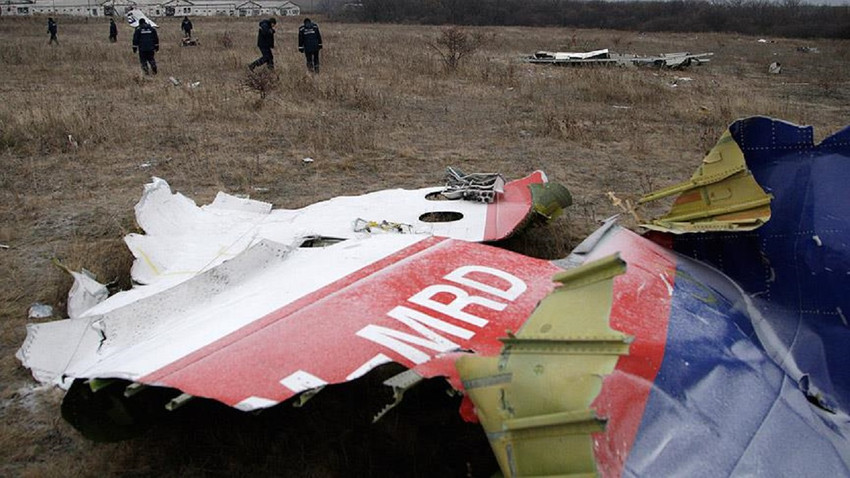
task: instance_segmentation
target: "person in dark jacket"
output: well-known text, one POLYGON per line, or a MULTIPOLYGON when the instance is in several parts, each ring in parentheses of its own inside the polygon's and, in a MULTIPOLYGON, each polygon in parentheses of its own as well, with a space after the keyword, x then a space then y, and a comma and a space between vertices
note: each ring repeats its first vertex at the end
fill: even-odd
POLYGON ((115 43, 117 40, 118 31, 117 26, 113 18, 110 18, 109 35, 109 41, 113 43, 115 43))
POLYGON ((149 75, 151 71, 155 76, 157 73, 157 67, 155 59, 155 54, 159 49, 158 35, 156 29, 147 23, 144 19, 140 19, 133 35, 133 53, 138 51, 142 69, 145 75, 149 75), (148 68, 148 63, 150 66, 150 72, 148 68))
POLYGON ((182 20, 181 27, 182 30, 184 35, 184 38, 191 38, 191 32, 193 28, 193 27, 191 20, 187 17, 189 16, 184 16, 184 19, 182 20))
POLYGON ((319 73, 319 52, 322 48, 322 40, 318 25, 312 22, 309 18, 305 18, 303 25, 299 27, 298 36, 298 51, 305 53, 308 70, 315 73, 319 73))
POLYGON ((251 70, 266 63, 269 69, 273 69, 274 65, 274 59, 272 51, 274 47, 274 37, 276 20, 274 17, 260 22, 258 34, 257 45, 263 55, 248 66, 251 70))
POLYGON ((57 24, 52 17, 48 17, 48 26, 47 30, 50 35, 48 44, 54 43, 58 44, 57 33, 57 24))

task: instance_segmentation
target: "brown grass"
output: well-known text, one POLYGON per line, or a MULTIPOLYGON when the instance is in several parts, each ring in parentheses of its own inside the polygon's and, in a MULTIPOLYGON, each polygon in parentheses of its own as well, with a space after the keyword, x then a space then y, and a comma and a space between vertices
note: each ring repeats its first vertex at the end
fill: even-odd
MULTIPOLYGON (((819 139, 846 123, 850 42, 781 40, 761 45, 756 38, 732 35, 650 34, 547 28, 474 28, 489 39, 475 55, 464 58, 457 71, 447 72, 427 44, 437 39, 440 27, 320 23, 324 40, 321 75, 309 75, 296 47, 297 18, 278 23, 276 84, 262 95, 246 85, 247 64, 257 56, 254 19, 195 19, 199 47, 180 47, 179 19, 160 20, 159 77, 144 77, 130 48, 130 29, 121 24, 118 44, 108 44, 106 21, 59 18, 59 46, 48 47, 43 19, 0 18, 0 158, 0 243, 10 247, 0 250, 0 352, 0 476, 215 475, 197 453, 182 461, 152 440, 102 446, 84 440, 59 418, 60 393, 32 391, 32 380, 13 356, 25 336, 26 309, 34 302, 50 303, 62 311, 70 280, 50 262, 55 257, 73 269, 88 268, 104 281, 116 280, 126 288, 130 259, 121 237, 135 228, 132 207, 151 175, 166 178, 175 189, 204 204, 221 189, 294 209, 327 198, 389 188, 440 184, 446 165, 469 171, 499 172, 512 179, 539 168, 571 190, 575 205, 554 223, 508 242, 505 246, 547 259, 562 256, 604 218, 618 212, 604 194, 632 197, 688 177, 731 120, 760 113, 814 126, 819 139), (687 51, 716 53, 711 64, 679 72, 644 69, 592 68, 575 69, 528 65, 518 59, 537 50, 575 50, 608 47, 635 54, 687 51), (782 61, 782 75, 769 76, 767 64, 782 61), (818 47, 820 53, 797 53, 802 45, 818 47), (670 86, 681 75, 694 80, 670 86), (169 75, 182 81, 173 87, 169 75)), ((329 476, 332 471, 300 458, 298 476, 329 476)), ((243 474, 234 464, 229 474, 243 474)))

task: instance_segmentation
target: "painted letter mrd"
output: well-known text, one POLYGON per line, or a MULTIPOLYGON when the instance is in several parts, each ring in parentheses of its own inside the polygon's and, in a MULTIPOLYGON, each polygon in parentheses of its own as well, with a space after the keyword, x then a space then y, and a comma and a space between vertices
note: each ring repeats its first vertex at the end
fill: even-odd
POLYGON ((489 267, 473 265, 458 268, 441 278, 455 284, 437 284, 429 286, 410 297, 405 305, 399 305, 388 311, 386 315, 406 326, 403 330, 372 324, 363 327, 356 335, 387 348, 410 363, 416 365, 426 362, 432 358, 424 349, 439 353, 460 349, 462 345, 441 335, 438 331, 464 341, 470 341, 479 329, 487 326, 496 313, 504 311, 507 306, 526 291, 527 285, 523 280, 507 272, 489 267), (448 322, 447 318, 459 321, 459 325, 448 322), (416 309, 411 306, 415 304, 426 311, 416 309))

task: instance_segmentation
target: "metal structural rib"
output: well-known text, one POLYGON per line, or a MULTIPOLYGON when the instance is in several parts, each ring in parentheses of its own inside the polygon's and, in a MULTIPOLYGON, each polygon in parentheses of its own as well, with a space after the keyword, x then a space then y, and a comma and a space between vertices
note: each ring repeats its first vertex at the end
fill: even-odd
POLYGON ((675 233, 712 231, 751 230, 759 227, 770 219, 770 202, 772 197, 761 188, 747 168, 743 153, 728 129, 708 154, 690 180, 652 192, 639 199, 638 205, 680 193, 669 213, 642 225, 648 229, 675 233))
POLYGON ((552 279, 560 285, 542 301, 516 334, 509 333, 499 355, 491 357, 467 356, 459 359, 457 365, 465 388, 476 407, 476 412, 487 434, 503 473, 508 477, 594 474, 596 470, 592 434, 603 430, 604 420, 598 417, 590 406, 601 390, 603 377, 612 372, 619 356, 628 353, 630 337, 609 328, 608 319, 612 303, 613 277, 625 271, 625 264, 616 254, 557 274, 552 279))

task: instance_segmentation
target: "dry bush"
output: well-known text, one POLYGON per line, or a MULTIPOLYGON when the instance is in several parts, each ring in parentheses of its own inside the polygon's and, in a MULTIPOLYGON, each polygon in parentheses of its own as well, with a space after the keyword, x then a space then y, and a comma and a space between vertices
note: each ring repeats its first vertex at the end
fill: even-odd
POLYGON ((574 113, 570 112, 569 108, 556 109, 552 108, 544 108, 541 113, 541 121, 539 134, 546 136, 552 136, 565 141, 585 142, 593 133, 591 125, 574 113))
POLYGON ((229 31, 224 31, 218 35, 218 42, 222 48, 229 49, 234 46, 234 41, 232 36, 229 31))
POLYGON ((452 72, 456 70, 463 59, 474 54, 482 45, 485 39, 483 35, 479 32, 470 33, 461 28, 455 26, 442 29, 439 36, 434 40, 426 44, 438 54, 446 70, 452 72))
POLYGON ((242 83, 244 87, 250 91, 258 93, 261 100, 265 99, 271 92, 278 88, 280 82, 278 77, 274 70, 263 67, 256 70, 246 73, 242 83))

